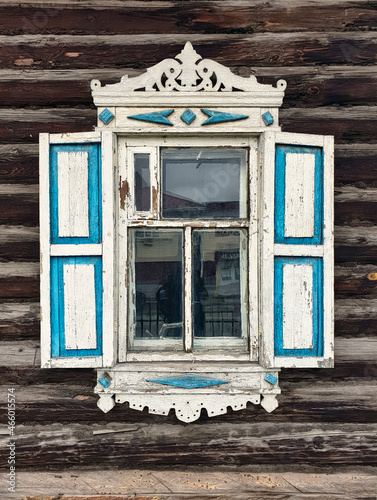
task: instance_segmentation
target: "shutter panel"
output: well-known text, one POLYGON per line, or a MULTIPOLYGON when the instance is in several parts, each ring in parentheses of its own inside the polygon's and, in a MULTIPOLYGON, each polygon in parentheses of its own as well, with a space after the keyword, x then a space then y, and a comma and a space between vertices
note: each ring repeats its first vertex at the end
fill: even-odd
POLYGON ((262 212, 262 233, 261 243, 262 253, 261 352, 262 364, 267 367, 333 367, 333 137, 273 132, 267 132, 263 134, 262 161, 263 195, 262 212))
POLYGON ((41 134, 40 143, 40 217, 41 249, 41 349, 42 367, 101 367, 113 365, 115 351, 113 285, 113 146, 111 133, 94 133, 58 135, 41 134))

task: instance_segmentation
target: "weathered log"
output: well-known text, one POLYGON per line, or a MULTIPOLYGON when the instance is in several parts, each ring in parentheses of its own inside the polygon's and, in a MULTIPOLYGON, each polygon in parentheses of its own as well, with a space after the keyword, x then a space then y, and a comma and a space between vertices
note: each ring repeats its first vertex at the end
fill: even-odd
MULTIPOLYGON (((47 68, 54 69, 73 68, 110 67, 118 66, 139 68, 142 60, 142 68, 155 64, 163 59, 176 56, 182 49, 188 38, 188 34, 176 34, 173 41, 170 34, 156 35, 150 34, 146 40, 145 35, 88 35, 82 36, 61 35, 43 38, 39 35, 0 36, 0 68, 47 68)), ((326 32, 311 32, 309 33, 264 33, 251 35, 223 34, 195 34, 189 36, 198 53, 207 58, 214 59, 228 66, 237 61, 239 65, 254 66, 291 66, 321 64, 340 64, 345 65, 364 64, 375 64, 377 49, 377 42, 373 32, 326 32)))
POLYGON ((367 4, 360 2, 323 3, 303 2, 287 2, 283 5, 265 4, 254 5, 244 2, 198 2, 188 1, 181 5, 173 1, 151 2, 146 10, 144 2, 123 3, 121 7, 105 4, 98 6, 78 5, 82 8, 72 8, 69 3, 59 8, 39 6, 37 2, 19 7, 0 7, 0 33, 8 35, 34 33, 56 34, 61 33, 101 34, 146 33, 215 33, 237 33, 303 31, 322 31, 365 30, 372 29, 375 25, 374 11, 367 4), (311 15, 308 17, 308 7, 311 15))
MULTIPOLYGON (((64 425, 60 424, 17 426, 17 447, 18 467, 23 469, 44 470, 52 468, 65 468, 68 462, 71 467, 98 465, 98 458, 109 467, 120 465, 124 468, 181 466, 194 464, 198 466, 243 465, 279 463, 287 467, 301 464, 319 466, 331 463, 335 466, 351 465, 355 466, 376 465, 377 427, 372 424, 305 423, 291 423, 287 434, 287 423, 266 422, 254 424, 250 422, 221 424, 216 418, 205 422, 200 420, 189 425, 166 423, 166 417, 162 417, 156 424, 139 423, 136 429, 134 425, 130 428, 121 423, 83 425, 79 424, 64 425), (40 447, 43 441, 43 453, 40 447)), ((9 440, 7 435, 3 440, 3 447, 9 440)))
MULTIPOLYGON (((31 422, 113 422, 117 421, 128 422, 164 422, 164 417, 156 417, 145 412, 141 413, 128 408, 126 404, 118 405, 110 412, 106 414, 100 412, 96 404, 99 397, 92 392, 96 383, 94 370, 79 370, 74 380, 74 370, 58 370, 58 376, 54 374, 55 370, 43 370, 45 378, 38 381, 30 376, 30 370, 25 370, 24 375, 20 370, 18 380, 15 372, 9 372, 10 379, 7 383, 15 386, 15 392, 17 403, 17 424, 27 424, 31 422)), ((375 422, 377 415, 376 381, 370 377, 342 379, 338 376, 333 380, 321 376, 321 371, 302 377, 296 372, 294 378, 289 370, 283 370, 280 376, 280 385, 283 393, 278 397, 279 407, 267 418, 271 422, 291 421, 293 417, 296 422, 375 422)), ((266 422, 266 413, 261 407, 250 404, 245 411, 231 411, 227 414, 216 419, 219 422, 266 422)), ((6 396, 1 404, 3 422, 6 423, 6 396)), ((168 418, 168 423, 175 423, 173 411, 168 418)), ((204 412, 201 421, 213 421, 204 412)))
MULTIPOLYGON (((232 68, 234 72, 243 76, 247 76, 253 72, 261 83, 275 84, 277 77, 286 79, 288 85, 285 94, 283 108, 331 106, 338 105, 344 106, 355 105, 369 106, 377 104, 377 71, 372 67, 368 66, 366 72, 364 67, 320 66, 281 67, 275 68, 259 67, 255 69, 243 66, 237 66, 232 68)), ((104 83, 117 83, 125 73, 130 77, 138 75, 142 72, 133 68, 124 69, 40 70, 12 70, 4 69, 0 70, 0 90, 3 106, 11 107, 38 106, 48 107, 61 106, 92 106, 90 83, 91 79, 98 79, 104 83)))

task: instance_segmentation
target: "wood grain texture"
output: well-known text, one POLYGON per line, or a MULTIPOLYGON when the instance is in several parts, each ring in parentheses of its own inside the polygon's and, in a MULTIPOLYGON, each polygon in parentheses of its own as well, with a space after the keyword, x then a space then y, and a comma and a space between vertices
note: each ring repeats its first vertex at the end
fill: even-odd
MULTIPOLYGON (((377 71, 374 66, 336 66, 266 67, 231 66, 232 71, 241 76, 247 76, 253 73, 261 83, 275 84, 277 77, 283 78, 288 82, 283 107, 312 107, 341 105, 339 106, 360 105, 367 106, 377 103, 377 71)), ((102 69, 80 69, 52 70, 24 69, 20 80, 20 70, 14 69, 0 69, 0 88, 3 105, 10 107, 15 106, 28 107, 32 105, 45 107, 60 106, 92 106, 92 100, 90 90, 90 81, 94 78, 106 83, 117 83, 124 74, 134 77, 141 74, 142 70, 130 66, 117 69, 110 68, 102 69)))
MULTIPOLYGON (((72 377, 72 371, 58 369, 59 378, 54 374, 55 370, 46 371, 45 378, 32 378, 29 370, 25 370, 23 374, 14 370, 9 370, 8 375, 12 383, 17 384, 18 418, 19 424, 28 424, 28 422, 64 422, 72 424, 90 422, 94 423, 119 421, 132 423, 137 422, 144 423, 165 422, 165 418, 151 415, 146 412, 140 413, 128 408, 124 405, 118 405, 108 414, 99 413, 96 403, 98 398, 93 392, 96 377, 88 370, 79 370, 76 381, 72 377)), ((281 379, 282 394, 278 397, 279 406, 269 417, 269 422, 290 422, 293 417, 296 422, 340 422, 345 423, 374 421, 377 416, 376 382, 371 372, 357 381, 352 376, 342 380, 337 375, 333 381, 325 377, 318 377, 314 374, 304 374, 304 379, 294 379, 288 371, 283 371, 281 379), (328 397, 324 400, 323 393, 327 391, 328 397), (349 399, 349 392, 352 391, 353 399, 349 399)), ((218 424, 229 422, 265 422, 265 414, 262 408, 250 404, 245 411, 237 412, 230 411, 226 416, 216 417, 218 424)), ((174 425, 179 425, 171 411, 168 421, 174 425)), ((202 412, 201 421, 211 422, 206 412, 202 412)), ((5 411, 1 421, 5 424, 5 411)))
POLYGON ((281 4, 248 4, 244 2, 198 2, 188 1, 182 7, 173 1, 153 2, 145 9, 145 2, 126 2, 117 7, 103 3, 100 10, 98 5, 80 5, 73 9, 72 2, 58 8, 40 5, 34 2, 29 5, 23 4, 21 8, 0 7, 0 33, 8 35, 32 33, 54 34, 61 33, 101 34, 148 33, 204 33, 243 33, 305 31, 319 30, 323 31, 366 30, 373 28, 375 20, 373 8, 366 4, 351 2, 331 2, 314 5, 310 2, 291 3, 289 9, 281 4), (310 4, 311 16, 307 16, 307 9, 310 4))
POLYGON ((323 33, 315 31, 308 33, 264 33, 252 35, 224 34, 176 34, 173 41, 170 34, 148 36, 147 41, 144 35, 74 35, 60 35, 52 37, 36 35, 0 36, 0 69, 32 68, 57 69, 126 66, 140 67, 140 61, 144 62, 143 69, 168 57, 176 57, 189 37, 197 51, 203 56, 228 66, 237 61, 239 65, 252 66, 292 66, 318 64, 344 65, 367 64, 374 64, 376 60, 377 44, 374 34, 369 32, 329 32, 323 33))
POLYGON ((272 461, 288 466, 305 464, 315 466, 326 465, 330 459, 334 466, 342 466, 353 460, 353 466, 375 465, 376 455, 376 426, 372 424, 360 424, 356 425, 339 423, 299 423, 291 424, 289 436, 285 423, 262 423, 257 426, 247 423, 223 424, 220 436, 218 423, 209 421, 204 426, 201 421, 189 425, 172 425, 161 420, 159 423, 147 425, 140 422, 138 429, 122 430, 122 423, 112 423, 106 426, 100 425, 73 424, 65 427, 60 424, 27 426, 19 425, 17 443, 19 468, 38 470, 48 470, 53 464, 53 468, 65 468, 68 460, 71 467, 90 465, 96 462, 100 448, 102 461, 106 461, 107 466, 113 467, 120 463, 125 468, 169 466, 185 466, 193 463, 197 466, 204 466, 210 463, 212 467, 229 464, 236 465, 268 464, 272 461), (34 456, 40 448, 41 439, 44 443, 43 454, 39 454, 37 464, 34 456), (115 430, 116 438, 113 433, 96 433, 101 430, 115 430), (200 443, 194 436, 200 431, 200 443), (363 452, 355 454, 355 449, 363 452))
MULTIPOLYGON (((188 470, 183 471, 171 470, 108 470, 102 472, 96 471, 61 471, 57 474, 53 472, 19 472, 18 494, 24 496, 31 493, 58 496, 63 490, 65 494, 60 500, 129 500, 132 496, 135 500, 192 499, 204 500, 208 498, 244 500, 267 499, 271 498, 288 500, 301 499, 305 496, 321 495, 323 499, 337 500, 341 498, 345 500, 352 500, 356 497, 361 499, 373 496, 375 488, 375 478, 372 471, 333 473, 329 474, 297 472, 282 472, 270 463, 268 467, 254 468, 253 472, 228 471, 188 470), (93 493, 93 487, 98 496, 86 496, 93 493), (139 496, 138 491, 144 492, 139 496)), ((52 496, 47 498, 43 496, 43 500, 53 500, 52 496)))
MULTIPOLYGON (((375 382, 377 375, 376 333, 377 327, 376 281, 366 278, 377 269, 376 203, 377 173, 377 84, 375 23, 377 6, 363 0, 339 2, 324 0, 281 0, 271 3, 227 0, 206 2, 91 0, 48 1, 27 0, 16 6, 0 0, 0 93, 2 97, 0 119, 0 384, 18 386, 22 433, 20 466, 67 468, 67 463, 78 466, 98 467, 99 452, 111 467, 159 466, 242 466, 318 467, 327 471, 330 466, 348 465, 354 467, 375 464, 375 427, 376 415, 375 382), (38 188, 38 132, 89 131, 96 125, 96 113, 92 105, 89 83, 93 77, 107 83, 116 83, 124 73, 135 77, 147 67, 179 52, 189 39, 199 53, 231 67, 239 75, 255 74, 261 83, 274 84, 279 77, 289 82, 280 120, 284 131, 335 134, 336 225, 335 230, 336 356, 334 369, 291 369, 282 371, 280 407, 268 416, 261 408, 252 406, 241 412, 231 412, 212 421, 203 415, 195 427, 186 428, 171 415, 165 418, 133 411, 121 404, 105 415, 96 408, 95 373, 90 369, 70 370, 66 369, 44 370, 39 369, 38 196, 31 188, 38 188), (41 454, 41 442, 45 443, 46 455, 41 454)), ((352 489, 336 489, 314 493, 319 499, 355 497, 352 489)), ((290 483, 312 497, 313 491, 288 478, 290 483)), ((261 498, 279 498, 280 493, 263 491, 261 498)))

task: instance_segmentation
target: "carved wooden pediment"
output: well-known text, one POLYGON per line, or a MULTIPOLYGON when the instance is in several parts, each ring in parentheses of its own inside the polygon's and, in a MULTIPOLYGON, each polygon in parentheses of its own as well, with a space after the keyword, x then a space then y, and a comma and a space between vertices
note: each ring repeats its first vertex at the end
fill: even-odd
POLYGON ((285 80, 278 80, 276 87, 258 83, 255 76, 241 77, 234 74, 230 69, 215 61, 208 59, 203 59, 194 49, 191 43, 187 42, 183 50, 174 58, 168 58, 147 69, 145 73, 132 78, 125 74, 119 83, 102 86, 100 80, 92 80, 91 85, 94 99, 97 95, 112 95, 120 92, 125 93, 138 91, 151 92, 231 92, 274 93, 282 96, 287 84, 285 80))

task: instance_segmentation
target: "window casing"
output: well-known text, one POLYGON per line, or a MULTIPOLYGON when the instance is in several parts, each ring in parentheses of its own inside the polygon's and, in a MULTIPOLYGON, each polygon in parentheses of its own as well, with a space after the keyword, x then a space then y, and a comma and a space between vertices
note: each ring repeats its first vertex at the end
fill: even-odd
POLYGON ((119 270, 126 286, 120 282, 119 307, 119 361, 152 359, 179 360, 192 358, 257 360, 257 338, 258 326, 253 315, 258 306, 257 277, 258 244, 252 230, 258 208, 257 169, 257 139, 253 137, 237 138, 231 137, 213 138, 209 141, 198 137, 172 138, 153 137, 140 140, 118 136, 118 162, 120 179, 128 178, 129 186, 118 216, 119 270), (140 190, 140 160, 144 162, 143 194, 140 190), (145 202, 140 211, 137 205, 141 198, 145 202), (174 297, 170 305, 168 295, 174 297))
POLYGON ((95 132, 40 135, 41 357, 43 368, 97 368, 98 407, 107 412, 120 402, 140 411, 147 407, 150 413, 165 415, 173 408, 177 417, 184 422, 195 421, 205 407, 209 416, 225 414, 229 406, 238 411, 249 403, 260 404, 270 413, 277 407, 279 368, 332 367, 334 355, 333 296, 333 137, 280 132, 278 109, 282 103, 287 82, 280 80, 274 85, 259 84, 255 77, 241 78, 214 61, 202 59, 188 42, 177 58, 164 60, 136 78, 123 77, 120 83, 103 86, 95 79, 91 85, 94 102, 98 109, 98 126, 95 132))

